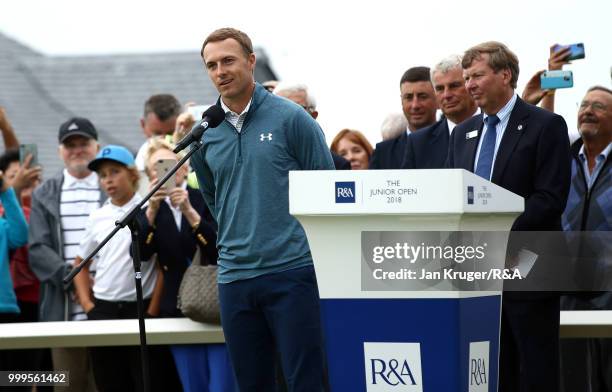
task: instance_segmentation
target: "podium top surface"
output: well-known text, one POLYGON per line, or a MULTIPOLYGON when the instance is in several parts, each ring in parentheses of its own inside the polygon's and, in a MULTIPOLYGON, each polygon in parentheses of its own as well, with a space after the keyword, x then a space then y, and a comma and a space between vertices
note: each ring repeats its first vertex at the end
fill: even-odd
POLYGON ((352 215, 393 214, 400 215, 423 214, 507 213, 522 213, 524 206, 523 198, 463 169, 421 169, 417 170, 389 170, 293 171, 289 172, 289 192, 290 214, 295 215, 352 215))

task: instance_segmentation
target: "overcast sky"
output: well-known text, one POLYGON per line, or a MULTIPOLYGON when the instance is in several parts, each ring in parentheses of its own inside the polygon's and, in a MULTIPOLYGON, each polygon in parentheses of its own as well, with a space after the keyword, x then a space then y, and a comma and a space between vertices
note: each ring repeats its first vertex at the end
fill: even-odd
POLYGON ((400 111, 399 79, 406 68, 418 65, 431 66, 447 55, 462 52, 474 44, 488 40, 504 41, 518 56, 520 61, 519 93, 534 72, 546 67, 549 46, 554 43, 566 44, 584 42, 586 58, 566 67, 574 72, 575 87, 557 92, 557 111, 566 118, 570 130, 574 132, 577 106, 587 88, 595 83, 610 87, 612 59, 612 0, 494 2, 490 1, 382 1, 358 3, 354 1, 244 1, 240 0, 212 2, 183 0, 161 1, 108 0, 103 2, 76 0, 35 1, 31 0, 4 0, 0 13, 0 31, 48 55, 120 53, 198 50, 207 34, 218 27, 233 26, 249 34, 255 45, 265 49, 280 79, 305 82, 316 96, 320 115, 319 120, 325 131, 329 142, 338 131, 347 127, 360 130, 374 143, 380 141, 380 123, 389 112, 400 111))

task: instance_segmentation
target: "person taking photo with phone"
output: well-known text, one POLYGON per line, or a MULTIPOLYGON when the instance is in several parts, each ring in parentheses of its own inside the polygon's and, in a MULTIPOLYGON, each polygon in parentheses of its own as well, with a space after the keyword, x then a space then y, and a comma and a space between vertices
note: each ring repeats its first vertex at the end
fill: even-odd
MULTIPOLYGON (((184 317, 177 305, 177 298, 182 279, 198 248, 202 265, 217 263, 217 257, 215 225, 199 190, 188 186, 186 179, 189 165, 185 164, 179 168, 175 175, 153 195, 146 209, 145 215, 140 217, 140 226, 143 234, 140 238, 140 249, 142 258, 149 258, 157 253, 157 261, 163 273, 164 288, 160 303, 159 317, 184 317)), ((184 391, 231 392, 236 390, 235 381, 225 344, 195 344, 191 345, 172 345, 170 348, 184 391)), ((147 153, 145 170, 149 178, 151 188, 155 186, 169 170, 177 164, 183 153, 175 154, 173 150, 175 146, 163 138, 156 137, 151 139, 147 153)))

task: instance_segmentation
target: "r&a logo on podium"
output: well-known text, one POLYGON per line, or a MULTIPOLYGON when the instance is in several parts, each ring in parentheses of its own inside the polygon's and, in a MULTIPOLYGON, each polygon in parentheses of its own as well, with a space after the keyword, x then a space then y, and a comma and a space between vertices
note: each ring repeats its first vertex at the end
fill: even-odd
POLYGON ((355 203, 355 181, 349 182, 335 182, 335 203, 355 203))
POLYGON ((399 343, 377 342, 364 342, 365 371, 366 379, 366 392, 423 392, 422 379, 420 347, 420 343, 399 343))
POLYGON ((468 392, 488 392, 489 388, 489 341, 482 341, 480 342, 470 342, 469 353, 469 361, 468 368, 469 366, 468 392))

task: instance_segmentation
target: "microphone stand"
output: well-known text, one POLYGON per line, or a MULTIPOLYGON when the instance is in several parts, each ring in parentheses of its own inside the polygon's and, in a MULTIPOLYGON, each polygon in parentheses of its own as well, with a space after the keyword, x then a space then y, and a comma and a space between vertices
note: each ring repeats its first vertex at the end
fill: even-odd
POLYGON ((100 244, 67 275, 63 281, 65 285, 70 284, 73 279, 84 267, 107 243, 117 232, 127 226, 131 232, 132 244, 131 244, 137 300, 137 310, 139 326, 141 361, 141 370, 143 381, 143 392, 150 392, 149 365, 146 338, 145 322, 144 320, 141 265, 139 244, 139 225, 136 219, 136 215, 157 190, 163 186, 190 157, 204 145, 199 138, 192 143, 191 148, 185 156, 161 179, 157 185, 153 187, 145 197, 119 220, 115 222, 115 227, 100 244))

